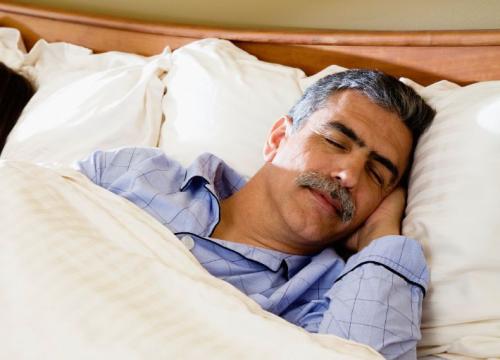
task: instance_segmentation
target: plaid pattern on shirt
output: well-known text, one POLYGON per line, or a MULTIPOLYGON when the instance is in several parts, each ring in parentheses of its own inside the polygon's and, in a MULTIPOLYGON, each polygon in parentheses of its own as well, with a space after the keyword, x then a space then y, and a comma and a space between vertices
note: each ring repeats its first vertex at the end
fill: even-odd
POLYGON ((219 201, 231 195, 245 184, 245 179, 218 158, 209 154, 201 155, 187 170, 158 149, 148 148, 124 148, 118 150, 93 153, 89 158, 78 163, 78 169, 95 183, 129 200, 150 214, 176 234, 198 260, 211 274, 232 284, 266 309, 311 332, 328 333, 370 345, 388 359, 416 359, 416 343, 420 338, 420 323, 422 299, 429 280, 429 275, 421 247, 415 240, 400 236, 387 236, 376 240, 345 263, 332 249, 328 248, 313 256, 293 255, 210 237, 219 220, 220 210, 219 201))

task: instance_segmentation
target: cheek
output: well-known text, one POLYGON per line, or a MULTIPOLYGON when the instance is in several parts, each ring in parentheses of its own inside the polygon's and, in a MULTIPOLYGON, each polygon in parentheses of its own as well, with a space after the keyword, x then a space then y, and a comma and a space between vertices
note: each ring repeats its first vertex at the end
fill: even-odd
POLYGON ((279 151, 273 161, 273 164, 285 169, 295 171, 302 171, 307 168, 314 164, 315 158, 317 158, 310 150, 306 145, 299 142, 292 143, 288 143, 287 146, 279 151))

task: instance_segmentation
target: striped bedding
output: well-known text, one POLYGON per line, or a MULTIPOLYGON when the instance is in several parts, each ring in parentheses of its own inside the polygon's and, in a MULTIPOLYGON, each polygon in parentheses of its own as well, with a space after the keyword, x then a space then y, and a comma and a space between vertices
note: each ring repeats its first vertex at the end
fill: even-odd
POLYGON ((172 233, 147 214, 127 201, 94 185, 83 176, 71 169, 48 168, 24 162, 0 161, 0 168, 0 241, 0 359, 7 359, 230 359, 272 358, 277 359, 382 359, 377 353, 367 347, 332 336, 310 334, 261 309, 258 305, 230 285, 213 277, 203 269, 172 233))

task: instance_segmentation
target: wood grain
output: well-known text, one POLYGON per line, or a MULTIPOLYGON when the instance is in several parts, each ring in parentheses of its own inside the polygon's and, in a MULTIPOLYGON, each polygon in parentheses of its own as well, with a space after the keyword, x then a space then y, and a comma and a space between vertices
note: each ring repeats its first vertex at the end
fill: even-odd
POLYGON ((0 25, 19 28, 29 49, 40 37, 50 42, 63 41, 87 47, 99 52, 114 50, 149 55, 159 53, 166 46, 175 49, 197 39, 215 37, 234 41, 238 46, 264 60, 302 68, 308 74, 315 73, 331 63, 353 68, 376 68, 396 76, 408 77, 422 84, 428 84, 443 79, 465 84, 479 81, 500 79, 500 30, 389 32, 353 31, 269 30, 235 29, 173 24, 153 23, 76 13, 23 5, 0 1, 0 25))

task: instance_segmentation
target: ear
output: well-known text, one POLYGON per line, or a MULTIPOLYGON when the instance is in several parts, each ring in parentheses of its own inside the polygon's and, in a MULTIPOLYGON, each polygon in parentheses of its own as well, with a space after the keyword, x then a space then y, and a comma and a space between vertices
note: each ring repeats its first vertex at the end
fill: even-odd
POLYGON ((283 140, 285 140, 289 135, 291 131, 292 127, 292 118, 287 115, 282 117, 277 121, 273 125, 268 135, 267 140, 265 144, 263 152, 264 156, 264 160, 267 162, 271 162, 274 158, 283 140))

